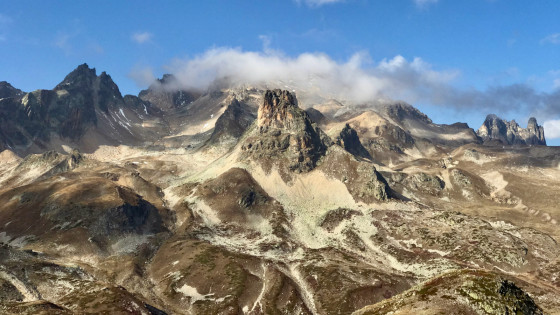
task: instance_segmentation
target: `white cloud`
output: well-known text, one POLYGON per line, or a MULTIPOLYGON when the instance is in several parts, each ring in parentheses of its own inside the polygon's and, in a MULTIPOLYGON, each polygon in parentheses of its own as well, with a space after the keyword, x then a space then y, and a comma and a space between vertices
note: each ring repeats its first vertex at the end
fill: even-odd
POLYGON ((139 44, 142 44, 147 42, 151 40, 153 36, 153 34, 149 32, 136 32, 138 33, 134 33, 131 37, 132 40, 139 44))
POLYGON ((555 139, 560 138, 560 120, 548 120, 543 123, 543 124, 545 131, 547 140, 548 139, 555 139))
POLYGON ((424 7, 428 5, 437 3, 440 0, 413 0, 415 4, 419 7, 424 7))
POLYGON ((148 86, 156 81, 156 79, 153 73, 153 70, 149 67, 144 67, 136 66, 129 72, 128 77, 135 81, 135 82, 140 88, 144 88, 148 86))
MULTIPOLYGON (((322 53, 304 53, 294 57, 285 56, 282 52, 268 49, 264 52, 256 52, 230 48, 215 48, 191 59, 174 61, 168 68, 177 78, 181 88, 204 89, 217 84, 221 86, 259 85, 263 84, 271 88, 283 88, 289 86, 301 95, 321 95, 327 97, 335 97, 353 102, 375 101, 380 98, 402 99, 413 103, 424 99, 442 86, 447 86, 459 73, 455 71, 437 71, 419 57, 409 61, 400 56, 374 63, 366 52, 358 53, 350 57, 347 61, 339 62, 322 53)), ((141 79, 153 76, 144 73, 141 79)))
POLYGON ((63 50, 66 55, 70 55, 74 53, 74 48, 72 44, 72 40, 78 35, 78 32, 72 33, 72 34, 64 32, 58 32, 54 40, 53 44, 60 49, 63 50))
MULTIPOLYGON (((527 84, 495 85, 483 90, 471 88, 457 88, 453 82, 461 73, 456 70, 437 70, 430 64, 420 58, 407 59, 400 55, 374 62, 366 52, 355 54, 345 61, 338 61, 322 53, 304 53, 297 56, 287 56, 282 51, 268 49, 263 52, 229 48, 214 48, 192 58, 176 60, 166 67, 167 71, 175 75, 177 81, 164 87, 171 90, 182 89, 194 89, 205 90, 215 88, 242 87, 248 85, 263 88, 277 88, 295 90, 299 98, 306 107, 329 98, 335 98, 350 104, 373 103, 388 99, 405 101, 412 104, 427 104, 468 111, 477 110, 486 113, 493 112, 500 115, 524 113, 536 117, 540 121, 557 117, 560 112, 560 89, 549 93, 539 91, 527 84)), ((143 88, 156 79, 150 68, 135 68, 129 75, 143 88)), ((266 44, 265 36, 262 44, 266 44)))
POLYGON ((541 44, 548 44, 546 43, 553 44, 560 44, 560 33, 556 33, 547 36, 540 41, 541 44))
POLYGON ((298 3, 302 3, 302 2, 311 7, 317 7, 322 6, 327 4, 331 4, 336 3, 343 2, 346 0, 294 0, 298 3))

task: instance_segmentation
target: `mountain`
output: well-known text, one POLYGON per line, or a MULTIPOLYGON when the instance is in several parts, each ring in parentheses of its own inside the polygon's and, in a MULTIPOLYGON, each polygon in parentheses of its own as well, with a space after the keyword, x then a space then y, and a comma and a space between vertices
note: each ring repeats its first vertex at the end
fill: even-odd
POLYGON ((20 90, 15 88, 9 83, 5 81, 0 81, 0 99, 5 98, 11 98, 20 97, 24 95, 24 94, 25 93, 20 90))
POLYGON ((199 97, 200 97, 200 93, 183 89, 180 89, 178 80, 172 74, 165 74, 161 79, 157 79, 148 89, 140 91, 138 97, 143 100, 153 104, 163 111, 170 111, 168 110, 187 106, 199 97))
POLYGON ((0 154, 0 314, 37 314, 128 313, 139 314, 430 314, 447 313, 478 314, 560 314, 560 213, 558 209, 560 181, 560 148, 529 144, 534 139, 545 139, 543 130, 533 119, 526 130, 517 129, 511 145, 483 137, 465 124, 436 124, 419 110, 404 102, 352 105, 330 99, 308 105, 304 91, 216 85, 206 91, 184 91, 175 78, 167 75, 138 96, 122 95, 110 76, 83 64, 55 87, 0 99, 0 143, 6 147, 0 154))
POLYGON ((162 128, 157 125, 160 119, 157 115, 157 109, 153 109, 151 104, 142 101, 133 96, 127 96, 125 102, 117 86, 105 72, 97 76, 96 71, 83 64, 66 76, 63 81, 52 90, 37 90, 16 98, 5 98, 0 100, 0 132, 4 146, 23 153, 36 153, 51 149, 60 149, 60 143, 65 143, 85 151, 92 151, 102 144, 116 144, 123 143, 139 145, 150 139, 155 139, 162 128), (153 128, 143 125, 151 121, 153 128))
POLYGON ((482 126, 478 129, 477 134, 486 142, 497 141, 503 144, 514 145, 546 145, 546 141, 543 127, 537 124, 537 120, 533 117, 530 118, 528 122, 527 128, 522 128, 514 121, 516 120, 509 121, 501 119, 495 115, 492 114, 487 116, 482 126))

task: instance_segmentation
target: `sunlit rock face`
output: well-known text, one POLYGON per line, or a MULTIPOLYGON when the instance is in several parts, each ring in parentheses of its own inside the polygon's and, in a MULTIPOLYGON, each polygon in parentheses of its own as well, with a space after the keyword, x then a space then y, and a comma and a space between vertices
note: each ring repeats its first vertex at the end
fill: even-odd
POLYGON ((318 161, 325 153, 331 141, 326 134, 313 123, 306 112, 298 107, 297 101, 294 95, 288 91, 276 90, 267 90, 264 95, 263 104, 258 108, 257 125, 257 133, 244 144, 243 148, 254 156, 270 159, 285 159, 289 164, 289 169, 298 173, 310 171, 316 166, 318 161))
POLYGON ((544 133, 544 128, 538 124, 536 118, 532 117, 529 119, 527 128, 521 128, 514 120, 510 121, 504 120, 493 114, 487 116, 483 124, 476 133, 486 142, 496 140, 502 143, 511 145, 515 144, 528 145, 546 145, 546 141, 544 133))

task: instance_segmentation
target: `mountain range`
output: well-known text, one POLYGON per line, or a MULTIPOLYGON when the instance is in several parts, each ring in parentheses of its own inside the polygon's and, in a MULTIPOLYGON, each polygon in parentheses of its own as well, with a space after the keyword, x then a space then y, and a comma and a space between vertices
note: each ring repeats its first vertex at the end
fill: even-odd
POLYGON ((268 88, 272 85, 226 87, 219 83, 203 91, 185 89, 173 75, 165 75, 137 95, 122 95, 110 76, 82 64, 53 89, 25 93, 2 80, 0 86, 0 311, 11 314, 131 313, 136 314, 535 314, 560 313, 560 262, 559 229, 560 148, 547 146, 543 127, 532 117, 526 128, 489 114, 476 132, 465 123, 437 124, 416 108, 403 102, 384 101, 355 105, 327 98, 308 103, 304 92, 268 88))

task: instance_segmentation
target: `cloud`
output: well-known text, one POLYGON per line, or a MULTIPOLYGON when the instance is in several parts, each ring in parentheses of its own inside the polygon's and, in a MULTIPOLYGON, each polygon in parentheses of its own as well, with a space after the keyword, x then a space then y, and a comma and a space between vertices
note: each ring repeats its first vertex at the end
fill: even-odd
POLYGON ((246 84, 282 88, 288 86, 304 95, 314 94, 347 100, 354 103, 372 101, 382 98, 405 99, 413 102, 420 99, 431 90, 447 84, 459 75, 458 71, 435 71, 430 64, 417 57, 410 61, 400 56, 374 63, 366 52, 356 53, 345 61, 339 62, 322 53, 304 53, 294 57, 285 56, 282 52, 268 49, 264 52, 246 51, 230 48, 216 48, 186 60, 175 60, 168 68, 177 78, 181 88, 204 90, 216 85, 238 86, 246 84))
POLYGON ((560 44, 560 33, 556 33, 547 36, 540 41, 541 44, 553 44, 555 45, 560 44))
MULTIPOLYGON (((330 98, 335 98, 350 105, 373 104, 388 100, 401 100, 413 104, 433 105, 460 111, 478 110, 485 115, 491 112, 501 115, 518 114, 534 115, 540 121, 557 117, 560 112, 560 89, 550 93, 540 92, 528 84, 497 85, 481 90, 470 88, 460 88, 453 84, 461 72, 456 70, 439 70, 420 58, 407 59, 399 55, 392 58, 375 61, 365 52, 356 53, 346 60, 338 61, 322 53, 304 53, 297 56, 287 56, 283 52, 269 49, 264 52, 248 51, 232 48, 214 48, 192 58, 175 60, 165 68, 178 79, 167 89, 191 89, 204 90, 218 88, 253 86, 264 88, 277 88, 295 90, 303 106, 309 106, 330 98)), ((151 69, 135 69, 129 76, 135 80, 139 86, 146 86, 155 79, 151 69)))
POLYGON ((142 44, 151 41, 153 34, 149 32, 137 32, 132 35, 131 38, 133 41, 139 44, 142 44))
POLYGON ((560 138, 560 120, 548 120, 543 123, 543 124, 546 134, 546 138, 549 139, 556 139, 560 138))
POLYGON ((148 86, 156 81, 156 78, 151 67, 144 67, 136 66, 128 73, 128 77, 135 81, 136 85, 141 88, 144 88, 148 86))
POLYGON ((294 0, 298 3, 304 3, 309 6, 312 7, 319 7, 327 4, 331 4, 336 3, 343 2, 346 0, 294 0))
POLYGON ((53 42, 54 46, 62 50, 63 50, 66 55, 70 55, 72 54, 74 50, 71 41, 74 38, 78 35, 78 32, 72 33, 72 34, 64 32, 58 32, 53 42))
POLYGON ((440 0, 413 0, 413 1, 416 5, 416 6, 420 7, 424 7, 428 5, 437 3, 440 0))

